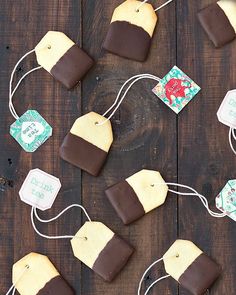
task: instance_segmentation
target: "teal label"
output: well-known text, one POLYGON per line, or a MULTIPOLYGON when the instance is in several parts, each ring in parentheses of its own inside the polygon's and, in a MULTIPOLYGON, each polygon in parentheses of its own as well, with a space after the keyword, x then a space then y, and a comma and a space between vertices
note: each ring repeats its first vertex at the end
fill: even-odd
POLYGON ((224 212, 231 218, 235 221, 236 221, 236 180, 229 180, 225 186, 216 198, 216 207, 223 212, 224 212))
POLYGON ((20 118, 13 123, 10 128, 10 133, 13 138, 19 143, 26 152, 33 152, 37 150, 52 134, 52 128, 38 112, 34 110, 29 110, 20 117, 20 118))
POLYGON ((197 84, 175 65, 171 70, 159 83, 153 90, 154 93, 167 105, 177 114, 186 106, 201 89, 197 84))

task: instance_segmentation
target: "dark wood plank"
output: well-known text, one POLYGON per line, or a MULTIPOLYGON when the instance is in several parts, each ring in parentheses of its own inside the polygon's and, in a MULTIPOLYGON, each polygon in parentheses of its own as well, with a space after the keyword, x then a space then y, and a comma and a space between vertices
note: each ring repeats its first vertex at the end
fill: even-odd
MULTIPOLYGON (((83 281, 82 294, 105 294, 116 295, 121 294, 132 295, 136 293, 138 282, 145 268, 155 259, 161 256, 176 238, 177 224, 176 200, 167 199, 165 206, 157 209, 132 225, 124 227, 108 202, 105 196, 104 191, 107 187, 143 168, 158 169, 166 180, 176 178, 177 165, 176 150, 176 116, 152 94, 151 89, 156 83, 148 80, 140 82, 131 90, 120 109, 112 120, 114 135, 114 142, 106 164, 100 176, 95 178, 83 173, 83 202, 93 219, 102 221, 128 241, 136 248, 136 252, 125 269, 112 284, 108 285, 83 266, 83 281)), ((102 1, 83 1, 83 46, 97 59, 97 65, 83 82, 83 113, 93 110, 102 113, 110 106, 124 81, 135 74, 144 73, 152 73, 161 77, 176 63, 175 14, 174 6, 170 9, 165 9, 160 12, 160 20, 153 41, 151 53, 147 62, 143 64, 126 60, 102 51, 101 46, 106 34, 114 8, 123 1, 100 0, 102 1)), ((159 294, 177 294, 177 285, 171 279, 159 285, 157 289, 159 294)), ((149 283, 160 274, 160 271, 150 276, 149 283)), ((161 264, 158 269, 163 270, 161 264)))
MULTIPOLYGON (((1 52, 0 56, 1 68, 1 101, 0 118, 1 122, 0 157, 0 175, 15 181, 13 188, 6 188, 1 192, 0 219, 1 236, 0 265, 2 276, 0 284, 1 293, 5 292, 11 285, 11 267, 14 262, 29 252, 34 251, 48 255, 66 279, 76 290, 80 295, 80 273, 81 263, 73 256, 69 240, 48 241, 43 239, 35 234, 30 223, 30 207, 19 200, 18 191, 29 170, 33 168, 39 168, 60 178, 62 182, 62 189, 52 209, 42 215, 47 217, 53 216, 66 206, 81 200, 81 171, 61 161, 58 154, 59 146, 74 120, 80 113, 80 109, 76 111, 78 103, 80 106, 80 86, 72 92, 67 91, 46 72, 42 70, 29 76, 22 84, 14 99, 17 110, 21 114, 30 108, 38 110, 53 127, 53 137, 46 142, 39 150, 32 154, 25 153, 9 135, 9 125, 14 121, 8 110, 8 86, 10 73, 17 60, 27 51, 32 49, 48 30, 56 30, 65 32, 70 38, 79 43, 82 39, 81 30, 80 1, 62 1, 31 0, 27 1, 2 1, 0 14, 1 26, 1 52), (12 159, 12 165, 9 164, 8 159, 12 159)), ((80 212, 75 210, 51 225, 38 225, 41 231, 51 234, 74 234, 80 226, 80 212)), ((17 75, 17 79, 36 64, 34 56, 27 59, 21 66, 22 70, 17 75)))
MULTIPOLYGON (((178 164, 178 181, 192 186, 207 197, 212 209, 216 211, 214 199, 229 179, 235 178, 235 168, 236 160, 228 145, 228 128, 222 124, 218 122, 216 115, 217 110, 227 91, 235 87, 235 61, 233 57, 236 47, 236 43, 234 42, 220 49, 215 49, 199 25, 196 14, 198 10, 215 1, 210 0, 191 1, 182 0, 177 2, 177 24, 178 39, 177 61, 179 66, 185 71, 202 87, 202 91, 186 109, 179 115, 178 129, 179 133, 178 150, 179 159, 178 164)), ((179 236, 194 241, 199 247, 218 261, 222 265, 224 272, 222 277, 212 289, 209 294, 236 294, 236 289, 234 281, 235 274, 235 246, 236 242, 235 235, 235 223, 228 218, 218 219, 211 217, 204 208, 198 199, 184 196, 179 198, 179 236)), ((180 289, 180 294, 188 294, 188 293, 180 289)))
MULTIPOLYGON (((227 137, 227 128, 217 121, 216 112, 226 92, 234 87, 236 61, 232 57, 235 50, 235 42, 219 50, 214 49, 197 22, 196 14, 199 9, 214 1, 210 0, 192 1, 178 0, 177 4, 177 28, 174 5, 164 9, 159 13, 160 19, 154 38, 150 57, 146 63, 142 64, 125 60, 102 51, 101 46, 105 36, 113 10, 121 1, 83 1, 82 8, 79 1, 28 1, 19 1, 13 5, 11 1, 3 1, 0 13, 1 29, 1 41, 0 49, 2 106, 0 110, 1 129, 0 136, 0 206, 0 268, 2 272, 0 289, 3 294, 11 284, 11 267, 14 262, 30 251, 36 251, 48 255, 61 272, 76 290, 77 294, 135 294, 139 279, 146 266, 164 253, 177 236, 192 240, 207 253, 216 259, 224 267, 224 275, 212 289, 211 294, 235 294, 234 247, 236 243, 234 236, 234 222, 228 219, 216 220, 209 216, 199 201, 189 197, 176 198, 170 194, 165 205, 159 208, 132 225, 124 227, 118 219, 104 195, 105 188, 143 168, 158 169, 167 181, 176 181, 193 186, 208 197, 210 204, 214 209, 214 199, 228 179, 234 178, 235 157, 230 150, 227 137), (74 258, 68 241, 48 241, 36 236, 32 229, 29 216, 31 208, 19 200, 18 191, 29 170, 38 167, 59 177, 62 181, 63 187, 52 209, 41 215, 52 216, 71 203, 83 202, 93 219, 102 221, 128 241, 136 248, 136 252, 125 269, 112 284, 106 284, 91 271, 74 258), (114 143, 106 165, 100 176, 96 179, 62 161, 58 158, 58 148, 74 120, 82 113, 92 110, 102 112, 111 104, 123 82, 132 75, 147 72, 155 74, 161 77, 176 63, 202 87, 202 91, 176 119, 176 116, 151 93, 151 88, 156 83, 149 81, 142 81, 133 88, 112 121, 114 130, 114 143), (33 47, 48 30, 60 30, 79 43, 97 60, 97 65, 86 78, 82 84, 82 100, 80 87, 71 92, 66 91, 43 70, 31 75, 22 85, 14 98, 18 112, 22 113, 29 108, 37 109, 54 128, 54 136, 34 154, 25 154, 9 135, 9 126, 13 121, 8 110, 7 94, 10 71, 18 58, 33 47), (4 182, 5 178, 13 182, 13 187, 4 182), (81 191, 81 176, 83 186, 81 191)), ((74 210, 59 221, 47 226, 39 226, 40 230, 52 234, 76 233, 81 223, 81 213, 74 210)), ((170 279, 159 284, 152 293, 157 294, 178 294, 178 287, 175 281, 170 279)), ((17 79, 36 64, 33 56, 23 63, 17 75, 17 79)), ((163 271, 151 273, 149 283, 163 271)), ((188 294, 184 290, 180 289, 179 294, 188 294)))

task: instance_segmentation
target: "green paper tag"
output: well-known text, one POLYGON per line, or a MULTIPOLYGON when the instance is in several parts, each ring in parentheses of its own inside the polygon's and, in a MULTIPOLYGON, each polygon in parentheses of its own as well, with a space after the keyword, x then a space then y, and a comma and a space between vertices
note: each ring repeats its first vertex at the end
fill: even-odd
POLYGON ((233 180, 229 180, 225 186, 216 198, 216 207, 221 211, 225 213, 231 218, 235 221, 236 221, 236 181, 235 179, 233 180))
POLYGON ((154 93, 168 106, 177 114, 186 106, 201 89, 198 85, 181 70, 175 65, 171 70, 159 83, 153 90, 154 93))
POLYGON ((52 134, 52 128, 38 112, 34 110, 29 110, 25 113, 11 125, 10 129, 10 133, 13 138, 19 143, 26 152, 33 152, 37 150, 52 134))

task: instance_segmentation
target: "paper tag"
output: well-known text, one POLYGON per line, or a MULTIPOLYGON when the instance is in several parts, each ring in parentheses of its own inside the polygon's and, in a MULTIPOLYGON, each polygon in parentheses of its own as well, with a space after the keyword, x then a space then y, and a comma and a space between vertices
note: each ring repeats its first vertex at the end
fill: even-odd
POLYGON ((175 65, 171 70, 159 83, 152 91, 168 106, 177 114, 186 106, 201 89, 197 84, 175 65))
POLYGON ((32 169, 28 174, 19 192, 20 197, 22 201, 26 203, 43 211, 51 208, 60 189, 61 188, 61 184, 59 179, 39 169, 32 169))
POLYGON ((222 123, 230 127, 235 129, 236 127, 236 90, 232 90, 228 92, 225 97, 221 104, 221 105, 217 113, 218 120, 222 123))
POLYGON ((235 221, 236 221, 236 180, 229 180, 225 186, 216 198, 216 207, 221 211, 225 213, 231 218, 235 221))
POLYGON ((29 110, 20 117, 20 118, 13 123, 10 128, 10 133, 13 138, 19 143, 26 152, 33 152, 45 142, 52 134, 52 128, 38 112, 34 110, 29 110))

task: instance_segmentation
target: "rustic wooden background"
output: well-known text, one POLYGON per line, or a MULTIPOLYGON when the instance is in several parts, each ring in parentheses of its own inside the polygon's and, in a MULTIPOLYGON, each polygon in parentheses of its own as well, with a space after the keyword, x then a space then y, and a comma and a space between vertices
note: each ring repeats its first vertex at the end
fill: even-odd
MULTIPOLYGON (((29 252, 34 251, 48 255, 58 269, 79 295, 134 295, 141 275, 146 266, 163 254, 177 237, 192 240, 202 249, 217 260, 223 266, 223 275, 208 294, 231 295, 236 293, 235 223, 227 217, 221 220, 210 217, 197 198, 169 195, 165 204, 132 225, 125 227, 113 211, 104 194, 105 188, 145 167, 159 170, 166 181, 175 181, 192 186, 207 197, 213 209, 215 197, 228 180, 234 178, 236 160, 228 144, 228 128, 217 121, 216 112, 226 92, 235 87, 236 75, 236 60, 233 54, 236 49, 236 41, 218 50, 214 49, 197 21, 197 11, 215 0, 177 0, 159 12, 159 23, 153 39, 152 48, 148 61, 144 63, 129 61, 104 52, 101 48, 114 9, 122 0, 1 0, 0 19, 1 24, 0 37, 0 77, 1 81, 0 134, 0 268, 1 274, 0 291, 3 295, 11 285, 11 268, 13 263, 29 252), (102 221, 136 247, 136 252, 126 267, 112 284, 105 283, 74 257, 68 240, 51 241, 42 239, 35 234, 30 223, 30 207, 19 200, 18 192, 28 171, 33 168, 39 168, 60 178, 63 186, 52 209, 41 216, 52 217, 69 204, 76 202, 84 204, 93 219, 102 221), (177 116, 152 94, 151 90, 155 83, 149 80, 141 82, 135 86, 112 121, 114 132, 114 142, 106 165, 100 176, 95 178, 64 162, 59 158, 58 149, 66 133, 77 117, 91 110, 102 112, 110 105, 123 82, 132 75, 140 73, 151 73, 163 77, 175 63, 202 87, 201 93, 177 116), (32 74, 22 85, 13 100, 20 115, 29 108, 38 110, 53 127, 54 135, 39 150, 32 154, 25 153, 9 134, 9 126, 14 121, 8 110, 8 86, 10 73, 17 60, 27 51, 33 48, 48 30, 63 31, 93 56, 97 63, 77 89, 68 92, 44 70, 32 74)), ((85 219, 76 208, 52 225, 38 225, 41 231, 51 234, 74 234, 85 219)), ((160 283, 150 294, 187 294, 172 278, 160 283)), ((31 56, 17 69, 17 80, 29 69, 36 65, 35 57, 31 56)), ((156 271, 147 278, 147 284, 164 272, 161 264, 156 271)), ((152 1, 156 6, 163 1, 152 1)))

